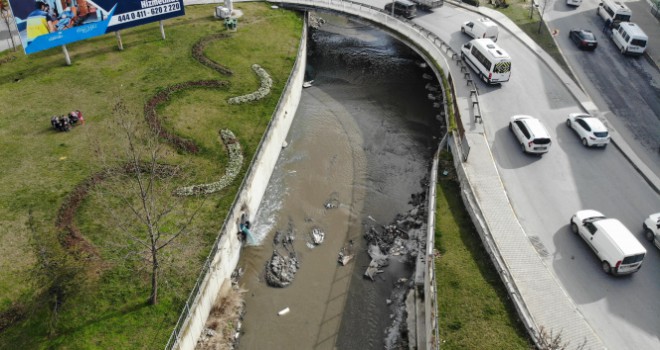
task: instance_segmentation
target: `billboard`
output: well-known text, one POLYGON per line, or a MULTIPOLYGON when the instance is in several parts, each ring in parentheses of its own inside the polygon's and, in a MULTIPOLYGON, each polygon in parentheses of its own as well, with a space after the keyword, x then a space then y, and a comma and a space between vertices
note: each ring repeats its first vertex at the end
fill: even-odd
POLYGON ((27 55, 32 53, 101 35, 106 33, 165 19, 184 15, 184 9, 183 0, 33 0, 8 0, 18 28, 22 44, 27 55))

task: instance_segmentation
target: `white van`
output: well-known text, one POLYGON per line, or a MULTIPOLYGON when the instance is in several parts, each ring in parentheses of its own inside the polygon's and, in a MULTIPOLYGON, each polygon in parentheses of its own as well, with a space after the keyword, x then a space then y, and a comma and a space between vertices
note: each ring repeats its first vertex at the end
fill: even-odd
POLYGON ((511 59, 508 54, 490 39, 474 39, 462 46, 461 51, 461 58, 465 60, 479 76, 479 78, 488 84, 493 84, 505 82, 509 80, 511 73, 511 59))
POLYGON ((571 218, 570 222, 571 230, 575 233, 580 235, 596 254, 601 262, 602 269, 606 273, 614 275, 630 274, 636 272, 641 268, 643 260, 647 251, 635 237, 619 220, 605 217, 602 213, 594 210, 581 210, 574 214, 571 218))
POLYGON ((648 37, 644 32, 637 24, 628 22, 620 23, 618 28, 613 30, 612 35, 612 39, 615 44, 620 50, 622 54, 638 55, 642 55, 647 47, 648 37))
POLYGON ((498 38, 499 32, 499 28, 496 23, 489 19, 484 17, 479 19, 475 21, 470 21, 463 23, 460 31, 474 38, 488 38, 496 42, 498 38))
POLYGON ((616 28, 620 22, 629 22, 632 15, 632 11, 622 2, 618 0, 604 0, 598 5, 597 12, 603 20, 611 26, 616 28))

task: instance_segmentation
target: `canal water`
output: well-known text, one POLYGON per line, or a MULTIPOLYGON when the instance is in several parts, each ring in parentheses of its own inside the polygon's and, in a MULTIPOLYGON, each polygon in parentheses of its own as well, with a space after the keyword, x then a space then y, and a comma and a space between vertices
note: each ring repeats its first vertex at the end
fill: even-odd
POLYGON ((324 19, 320 28, 311 30, 307 73, 314 86, 303 89, 300 105, 253 226, 254 242, 243 250, 239 266, 246 270, 239 283, 248 291, 245 295, 246 308, 239 348, 246 349, 371 349, 398 348, 406 341, 398 325, 406 320, 401 305, 403 291, 394 285, 412 276, 412 265, 403 258, 391 257, 388 266, 373 280, 362 277, 370 261, 363 236, 369 226, 391 224, 398 214, 404 214, 411 209, 411 195, 424 191, 423 180, 427 177, 442 128, 438 119, 439 110, 428 96, 427 84, 438 84, 428 79, 432 72, 415 52, 391 36, 369 25, 326 14, 318 14, 324 19), (265 280, 265 266, 276 248, 273 239, 276 231, 294 233, 293 247, 300 264, 292 284, 284 288, 269 287, 265 280), (356 255, 345 267, 338 263, 338 253, 343 248, 356 255), (314 246, 310 233, 315 227, 325 233, 324 243, 314 246))

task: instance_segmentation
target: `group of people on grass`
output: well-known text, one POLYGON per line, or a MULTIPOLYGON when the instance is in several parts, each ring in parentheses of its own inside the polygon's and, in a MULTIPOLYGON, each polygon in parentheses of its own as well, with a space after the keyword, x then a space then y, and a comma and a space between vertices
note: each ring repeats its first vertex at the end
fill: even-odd
POLYGON ((84 119, 82 114, 79 110, 71 111, 68 115, 56 116, 51 117, 51 124, 56 130, 63 131, 70 131, 71 127, 80 123, 81 125, 84 124, 84 119))

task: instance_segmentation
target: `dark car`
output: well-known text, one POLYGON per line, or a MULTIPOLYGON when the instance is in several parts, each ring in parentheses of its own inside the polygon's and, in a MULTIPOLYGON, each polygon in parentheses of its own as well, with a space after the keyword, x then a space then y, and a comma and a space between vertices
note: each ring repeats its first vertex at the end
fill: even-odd
POLYGON ((417 12, 416 4, 411 1, 407 0, 394 0, 393 2, 386 4, 384 8, 386 12, 393 14, 393 15, 402 16, 408 19, 415 17, 417 12))
POLYGON ((596 39, 594 35, 591 31, 583 29, 574 29, 569 31, 569 37, 577 44, 578 48, 588 50, 593 50, 597 47, 597 43, 596 39))

